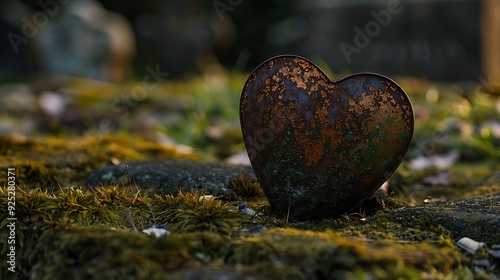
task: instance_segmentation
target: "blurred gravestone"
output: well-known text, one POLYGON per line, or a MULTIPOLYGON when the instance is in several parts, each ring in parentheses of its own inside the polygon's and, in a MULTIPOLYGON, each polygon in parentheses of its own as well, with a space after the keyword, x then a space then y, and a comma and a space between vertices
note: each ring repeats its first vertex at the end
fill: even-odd
POLYGON ((500 36, 498 22, 500 15, 498 8, 500 1, 496 0, 477 1, 473 0, 431 0, 427 1, 395 0, 380 1, 374 0, 338 1, 315 0, 302 2, 301 17, 309 27, 308 35, 299 46, 293 46, 296 52, 311 57, 318 55, 335 70, 352 72, 373 71, 389 75, 410 75, 440 80, 477 80, 481 75, 496 73, 494 78, 500 81, 499 40, 500 36), (482 18, 485 11, 489 13, 488 22, 482 18), (496 13, 491 9, 496 6, 496 13), (493 40, 497 43, 490 45, 493 40))
POLYGON ((40 35, 36 37, 37 43, 37 52, 44 71, 50 74, 58 74, 79 76, 93 79, 120 82, 125 80, 129 73, 129 64, 135 50, 132 29, 124 18, 115 13, 107 12, 100 3, 90 0, 74 0, 67 5, 54 20, 50 21, 45 28, 41 29, 40 35))

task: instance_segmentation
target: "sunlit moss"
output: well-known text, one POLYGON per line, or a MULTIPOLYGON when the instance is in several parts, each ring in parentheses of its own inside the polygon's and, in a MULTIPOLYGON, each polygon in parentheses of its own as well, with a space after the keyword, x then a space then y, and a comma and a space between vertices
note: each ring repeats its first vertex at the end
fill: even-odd
POLYGON ((40 187, 44 189, 56 189, 58 181, 63 186, 72 184, 83 185, 89 173, 95 169, 110 164, 114 161, 135 161, 156 158, 200 158, 195 154, 186 154, 180 151, 174 146, 166 146, 137 137, 118 135, 111 135, 95 133, 90 133, 82 136, 65 139, 48 136, 35 138, 28 140, 4 136, 0 137, 0 146, 4 153, 0 153, 0 185, 6 183, 6 169, 12 167, 16 168, 16 180, 18 184, 32 188, 40 187))

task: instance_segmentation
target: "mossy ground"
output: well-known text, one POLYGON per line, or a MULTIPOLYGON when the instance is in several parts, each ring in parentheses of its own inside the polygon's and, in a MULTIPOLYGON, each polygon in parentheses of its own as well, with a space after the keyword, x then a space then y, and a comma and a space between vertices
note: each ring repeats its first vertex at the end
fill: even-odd
MULTIPOLYGON (((448 233, 440 226, 423 229, 405 227, 393 221, 380 211, 370 215, 352 214, 342 218, 312 223, 288 223, 264 214, 260 217, 253 217, 236 211, 235 204, 242 201, 199 200, 199 193, 182 193, 177 196, 167 195, 142 196, 140 192, 132 191, 125 185, 88 190, 80 188, 51 191, 17 189, 16 215, 20 219, 17 228, 17 272, 21 279, 35 274, 35 279, 123 279, 128 276, 137 279, 161 279, 166 273, 182 278, 181 268, 207 268, 254 275, 265 278, 306 279, 331 279, 327 275, 351 276, 380 279, 399 277, 410 279, 430 278, 437 279, 470 274, 448 233), (158 223, 169 222, 170 235, 156 238, 135 230, 127 217, 128 212, 139 230, 150 227, 154 222, 147 205, 150 205, 158 223), (260 232, 242 231, 242 229, 261 224, 260 232)), ((6 238, 7 212, 1 216, 2 238, 6 238)), ((0 188, 0 206, 6 208, 6 188, 0 188)), ((5 242, 1 254, 6 255, 7 249, 5 242)), ((259 204, 247 203, 252 207, 259 204)))
MULTIPOLYGON (((238 195, 229 199, 200 199, 200 193, 181 193, 176 196, 146 194, 129 184, 92 188, 84 186, 85 178, 96 168, 112 163, 174 157, 195 158, 232 154, 233 149, 242 148, 241 135, 234 133, 233 122, 237 113, 238 87, 244 83, 244 76, 229 79, 220 89, 230 89, 222 98, 201 94, 190 96, 190 100, 200 98, 208 102, 200 109, 186 109, 187 122, 157 129, 181 143, 201 146, 200 153, 186 153, 176 145, 165 145, 126 131, 134 118, 130 117, 118 133, 110 134, 97 130, 78 136, 64 135, 0 136, 0 209, 7 208, 7 168, 16 167, 16 276, 20 279, 155 279, 184 279, 197 273, 209 279, 218 275, 251 275, 261 279, 488 279, 499 273, 498 267, 486 269, 473 266, 468 258, 457 250, 455 240, 444 227, 416 221, 410 226, 393 219, 384 210, 420 204, 428 197, 450 199, 500 193, 500 177, 494 172, 500 169, 500 145, 490 121, 498 121, 498 96, 479 92, 463 96, 448 88, 433 88, 424 82, 404 80, 399 83, 408 90, 416 110, 415 137, 408 157, 427 156, 457 150, 461 159, 448 169, 449 184, 430 185, 422 182, 427 177, 444 171, 433 168, 415 172, 406 160, 389 180, 389 196, 365 204, 355 211, 337 219, 300 223, 277 219, 268 212, 269 206, 257 182, 241 177, 228 185, 238 195), (144 234, 141 230, 152 226, 153 218, 149 209, 154 213, 158 224, 168 223, 169 235, 157 238, 144 234), (216 123, 227 130, 219 137, 208 136, 202 133, 213 124, 209 116, 218 115, 216 123), (241 202, 261 215, 252 216, 236 211, 241 202), (221 125, 221 116, 232 120, 221 125), (440 131, 446 131, 446 141, 441 136, 440 131), (134 230, 128 215, 139 230, 134 230), (219 98, 228 104, 218 103, 219 98)), ((186 86, 170 83, 162 88, 168 91, 203 92, 203 84, 195 81, 186 86)), ((83 93, 80 99, 82 107, 113 101, 112 97, 101 99, 90 93, 87 99, 83 93)), ((7 212, 2 210, 0 220, 1 240, 7 240, 7 212)), ((3 279, 12 279, 4 261, 0 265, 3 279)), ((10 248, 2 241, 1 253, 4 257, 10 248)), ((153 101, 157 93, 151 93, 146 101, 153 101)), ((137 110, 131 115, 145 111, 137 110)))

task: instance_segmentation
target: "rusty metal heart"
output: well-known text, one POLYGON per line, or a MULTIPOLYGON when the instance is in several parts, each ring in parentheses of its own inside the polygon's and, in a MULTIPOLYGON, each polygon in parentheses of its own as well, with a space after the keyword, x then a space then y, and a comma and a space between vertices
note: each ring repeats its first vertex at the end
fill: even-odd
POLYGON ((353 209, 380 187, 391 175, 402 161, 410 145, 414 127, 413 110, 409 99, 401 87, 390 79, 381 75, 369 73, 354 74, 337 81, 331 81, 322 70, 309 60, 295 56, 279 56, 267 60, 253 71, 245 84, 240 101, 240 118, 243 137, 252 166, 274 213, 280 217, 287 217, 291 220, 321 219, 335 217, 353 209))

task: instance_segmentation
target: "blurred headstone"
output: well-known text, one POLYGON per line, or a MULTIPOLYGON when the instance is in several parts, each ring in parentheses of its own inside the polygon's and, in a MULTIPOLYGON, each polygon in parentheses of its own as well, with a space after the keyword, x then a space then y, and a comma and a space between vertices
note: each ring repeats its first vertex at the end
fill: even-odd
POLYGON ((134 37, 131 27, 123 17, 115 13, 106 11, 99 2, 91 0, 74 0, 62 8, 58 15, 47 24, 45 28, 41 29, 40 34, 36 37, 39 57, 44 71, 51 74, 71 75, 100 80, 120 82, 124 81, 130 73, 130 61, 135 51, 134 37))
MULTIPOLYGON (((468 80, 477 81, 481 74, 486 78, 491 72, 497 80, 500 65, 499 56, 499 23, 498 0, 463 0, 459 1, 447 0, 414 1, 406 0, 373 0, 339 1, 316 0, 302 2, 301 17, 309 28, 307 37, 298 46, 294 46, 294 52, 310 57, 319 56, 335 71, 352 72, 373 71, 388 75, 410 75, 439 80, 468 80)), ((281 51, 290 50, 285 47, 281 51)))

